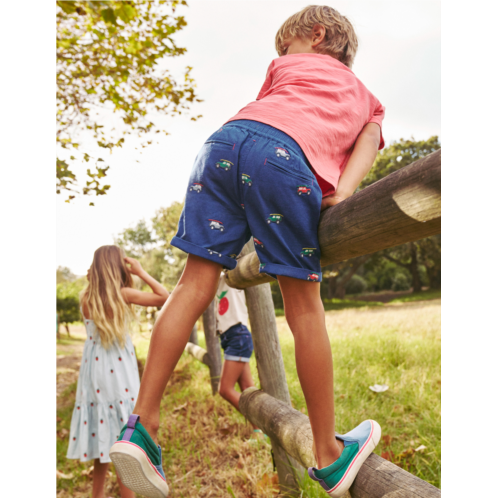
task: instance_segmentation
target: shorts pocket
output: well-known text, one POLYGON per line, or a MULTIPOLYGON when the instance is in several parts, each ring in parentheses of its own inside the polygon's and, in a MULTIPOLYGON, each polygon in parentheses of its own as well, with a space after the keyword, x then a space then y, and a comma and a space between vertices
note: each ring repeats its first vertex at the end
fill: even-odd
POLYGON ((267 159, 266 165, 271 167, 286 175, 291 176, 301 181, 308 182, 313 182, 314 178, 310 170, 310 176, 306 176, 304 173, 297 172, 297 171, 285 168, 267 159))
POLYGON ((212 140, 212 139, 205 142, 205 145, 209 145, 216 146, 227 149, 233 149, 234 147, 234 143, 222 140, 212 140))

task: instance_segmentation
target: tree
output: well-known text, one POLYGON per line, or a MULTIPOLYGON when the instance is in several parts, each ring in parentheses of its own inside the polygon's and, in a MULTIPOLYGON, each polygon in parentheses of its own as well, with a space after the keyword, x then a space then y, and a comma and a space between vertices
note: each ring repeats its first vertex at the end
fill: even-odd
POLYGON ((56 283, 58 284, 64 282, 69 282, 73 281, 77 278, 68 267, 59 266, 56 271, 56 283))
MULTIPOLYGON (((425 266, 427 273, 432 275, 432 281, 429 277, 429 286, 437 285, 438 277, 440 287, 440 236, 434 236, 420 241, 412 242, 393 248, 386 249, 377 253, 356 258, 324 268, 325 274, 328 278, 327 298, 344 298, 346 286, 351 279, 370 258, 375 257, 370 267, 376 267, 377 271, 387 267, 379 263, 379 257, 384 258, 409 271, 411 275, 411 284, 415 292, 420 291, 422 287, 422 279, 420 273, 421 265, 425 266)), ((401 139, 382 150, 378 155, 372 168, 360 185, 358 190, 361 190, 390 174, 439 149, 441 145, 437 136, 433 136, 426 140, 418 141, 401 139)), ((397 285, 393 282, 393 286, 397 285)))
POLYGON ((115 241, 115 244, 123 248, 127 256, 139 259, 145 255, 155 242, 154 236, 147 226, 145 220, 140 220, 135 227, 131 227, 124 230, 115 241))
MULTIPOLYGON (((122 147, 127 134, 143 137, 141 147, 151 144, 150 133, 161 133, 152 120, 151 113, 179 115, 196 102, 200 102, 195 92, 194 81, 190 75, 192 67, 186 67, 182 82, 177 82, 161 64, 165 57, 176 57, 185 53, 187 49, 176 46, 173 35, 187 25, 183 16, 175 15, 176 6, 186 4, 186 0, 147 0, 125 1, 57 1, 57 146, 69 152, 57 159, 57 193, 66 192, 68 196, 67 203, 74 197, 77 181, 73 168, 74 161, 95 162, 94 170, 87 169, 87 181, 82 190, 83 194, 105 195, 111 186, 103 183, 108 169, 102 157, 93 157, 83 149, 78 158, 68 153, 76 153, 80 146, 78 135, 85 134, 85 143, 110 151, 117 147, 122 147), (109 131, 101 115, 113 114, 119 118, 118 126, 109 131)), ((195 121, 200 116, 190 118, 195 121)))
POLYGON ((145 270, 169 289, 172 290, 181 276, 187 257, 186 253, 170 245, 171 240, 176 233, 184 202, 174 202, 168 207, 158 209, 151 221, 152 229, 148 228, 145 220, 139 221, 136 226, 125 229, 115 240, 115 244, 123 248, 128 256, 137 257, 145 270))
POLYGON ((59 325, 64 325, 66 329, 68 336, 70 336, 69 324, 82 320, 81 319, 79 296, 80 292, 84 289, 87 284, 86 278, 82 277, 82 278, 72 281, 57 284, 56 297, 57 317, 59 325))

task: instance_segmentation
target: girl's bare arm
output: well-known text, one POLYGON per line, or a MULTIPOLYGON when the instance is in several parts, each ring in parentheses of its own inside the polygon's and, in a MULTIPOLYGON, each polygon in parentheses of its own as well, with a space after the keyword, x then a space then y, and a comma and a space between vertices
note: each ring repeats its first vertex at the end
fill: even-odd
POLYGON ((169 296, 169 292, 156 280, 145 271, 137 260, 133 258, 126 257, 125 262, 130 265, 130 272, 135 275, 139 276, 145 283, 149 285, 153 292, 152 293, 126 287, 121 289, 122 295, 126 302, 143 306, 162 306, 169 296))
POLYGON ((371 168, 375 160, 380 142, 380 128, 378 124, 374 123, 368 123, 363 129, 356 141, 353 151, 341 176, 335 193, 331 196, 326 197, 322 199, 321 210, 339 203, 352 195, 371 168))

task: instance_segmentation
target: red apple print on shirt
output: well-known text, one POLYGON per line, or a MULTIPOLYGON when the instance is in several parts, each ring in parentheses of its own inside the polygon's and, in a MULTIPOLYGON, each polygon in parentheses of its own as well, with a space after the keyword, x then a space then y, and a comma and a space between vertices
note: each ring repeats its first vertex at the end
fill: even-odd
POLYGON ((101 453, 100 456, 103 457, 103 453, 101 453))
POLYGON ((110 405, 110 409, 114 408, 113 407, 113 405, 110 405))
POLYGON ((96 392, 99 393, 100 391, 98 388, 96 392))
POLYGON ((85 452, 84 455, 85 459, 87 456, 87 454, 85 452))
POLYGON ((111 368, 110 372, 113 373, 113 370, 111 368))
POLYGON ((91 407, 95 406, 93 405, 95 404, 91 403, 91 407))
POLYGON ((76 437, 73 437, 73 441, 77 440, 76 439, 76 437))
POLYGON ((128 388, 125 388, 125 391, 128 392, 128 388))
POLYGON ((92 340, 92 336, 90 336, 90 340, 92 340))
POLYGON ((92 437, 95 437, 95 433, 92 433, 92 437))
POLYGON ((132 401, 134 401, 134 398, 131 398, 132 401))
POLYGON ((80 408, 78 405, 77 409, 79 410, 80 408))
POLYGON ((103 424, 103 419, 102 420, 101 418, 100 423, 103 424))
POLYGON ((117 358, 120 360, 118 361, 122 361, 121 357, 117 358))
POLYGON ((122 404, 122 401, 120 401, 120 404, 122 404))
POLYGON ((87 423, 87 421, 84 421, 84 425, 88 424, 87 423))
POLYGON ((225 297, 228 292, 229 291, 224 291, 217 297, 219 300, 218 311, 219 315, 224 315, 228 310, 229 306, 229 302, 227 298, 225 297))
POLYGON ((96 361, 98 361, 98 357, 96 357, 96 361))

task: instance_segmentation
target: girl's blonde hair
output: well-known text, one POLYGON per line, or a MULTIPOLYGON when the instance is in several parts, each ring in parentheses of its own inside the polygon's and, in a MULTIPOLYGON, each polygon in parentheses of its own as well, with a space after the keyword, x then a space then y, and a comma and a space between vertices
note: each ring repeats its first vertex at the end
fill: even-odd
POLYGON ((316 48, 316 52, 322 54, 329 55, 351 68, 358 48, 358 41, 353 27, 350 21, 330 6, 323 6, 311 5, 293 15, 285 21, 276 34, 275 44, 279 57, 285 53, 284 39, 297 37, 303 39, 309 38, 314 26, 318 24, 322 25, 326 31, 325 38, 316 48))
POLYGON ((105 348, 109 348, 116 340, 124 348, 127 330, 127 322, 134 317, 132 305, 126 303, 121 293, 121 287, 133 287, 132 276, 124 261, 125 253, 120 247, 113 245, 99 247, 95 252, 93 261, 88 274, 89 284, 81 294, 80 298, 81 302, 85 303, 91 314, 92 319, 95 323, 100 335, 102 344, 105 348))

